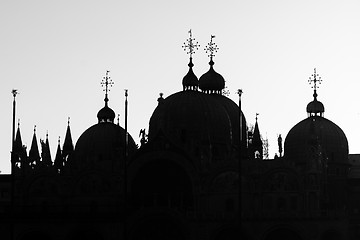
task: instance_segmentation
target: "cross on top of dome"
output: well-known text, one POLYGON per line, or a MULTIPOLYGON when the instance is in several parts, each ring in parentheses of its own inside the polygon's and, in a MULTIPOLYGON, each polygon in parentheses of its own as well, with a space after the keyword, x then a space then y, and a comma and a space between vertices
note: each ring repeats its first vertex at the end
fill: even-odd
POLYGON ((189 34, 189 38, 184 43, 182 47, 185 50, 183 51, 187 51, 187 54, 190 54, 190 58, 192 58, 192 56, 195 52, 196 49, 197 51, 200 46, 198 43, 199 42, 194 43, 195 39, 195 38, 192 37, 192 33, 191 28, 188 32, 189 34))
POLYGON ((205 50, 207 54, 208 52, 208 57, 210 57, 210 65, 213 65, 213 61, 212 60, 215 55, 215 54, 219 48, 217 46, 213 41, 213 37, 214 38, 216 37, 213 35, 211 35, 211 39, 207 46, 206 46, 204 50, 205 50))
POLYGON ((108 75, 110 71, 107 70, 106 73, 105 78, 104 76, 102 82, 101 80, 101 85, 104 89, 102 90, 105 91, 105 98, 104 100, 106 105, 107 105, 108 99, 108 92, 110 91, 109 87, 112 87, 113 83, 114 84, 112 80, 109 76, 110 75, 108 75))
POLYGON ((313 84, 312 88, 314 89, 314 95, 313 93, 314 100, 307 105, 307 110, 308 116, 322 116, 323 118, 324 112, 324 106, 321 102, 317 100, 317 95, 316 89, 320 87, 317 85, 321 84, 322 80, 320 76, 316 72, 316 68, 314 68, 314 72, 308 80, 309 84, 313 84))
POLYGON ((110 77, 109 76, 109 71, 106 71, 106 75, 105 76, 101 82, 101 86, 105 89, 102 90, 105 91, 105 100, 104 98, 105 103, 105 107, 100 110, 97 115, 98 121, 100 123, 106 122, 110 122, 113 123, 115 116, 115 115, 114 111, 110 108, 108 106, 108 100, 109 102, 108 96, 108 92, 110 91, 109 87, 112 87, 113 83, 114 84, 110 77))
POLYGON ((320 87, 316 84, 319 84, 320 85, 322 81, 321 77, 316 72, 316 68, 314 68, 314 74, 312 74, 308 81, 310 85, 313 84, 312 88, 314 89, 314 97, 316 98, 317 96, 316 89, 320 87))

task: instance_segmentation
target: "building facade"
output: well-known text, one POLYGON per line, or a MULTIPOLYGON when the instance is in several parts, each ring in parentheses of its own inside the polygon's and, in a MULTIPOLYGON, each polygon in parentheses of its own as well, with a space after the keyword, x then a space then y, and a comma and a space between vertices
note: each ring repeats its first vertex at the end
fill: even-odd
MULTIPOLYGON (((308 117, 296 124, 285 137, 284 153, 273 159, 263 159, 263 144, 257 120, 253 129, 249 130, 246 119, 241 110, 241 91, 239 91, 239 104, 235 103, 224 95, 225 79, 215 71, 213 58, 217 48, 212 39, 207 48, 210 57, 209 70, 198 79, 193 70, 194 39, 190 36, 186 47, 190 55, 189 70, 182 81, 184 89, 165 98, 161 95, 149 122, 149 131, 141 130, 141 146, 137 146, 127 130, 115 123, 115 112, 109 107, 108 88, 110 81, 107 74, 103 83, 105 87, 105 105, 97 114, 98 122, 86 130, 79 138, 74 147, 69 122, 62 149, 59 143, 55 160, 51 159, 48 140, 42 141, 40 154, 35 128, 32 144, 29 151, 23 146, 19 126, 16 134, 12 155, 12 175, 0 175, 0 226, 3 238, 20 240, 31 239, 101 239, 106 240, 125 239, 134 240, 157 239, 241 239, 262 240, 285 239, 307 240, 338 239, 359 239, 360 186, 357 155, 349 155, 347 138, 339 126, 324 117, 325 106, 317 99, 316 85, 319 80, 315 71, 312 79, 314 86, 314 100, 307 105, 308 117)), ((279 137, 279 149, 282 149, 282 141, 279 137)))

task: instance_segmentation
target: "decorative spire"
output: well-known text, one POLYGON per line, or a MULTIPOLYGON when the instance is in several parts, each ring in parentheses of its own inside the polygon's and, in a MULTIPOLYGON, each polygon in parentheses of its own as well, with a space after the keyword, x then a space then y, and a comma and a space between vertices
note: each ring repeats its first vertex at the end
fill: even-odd
POLYGON ((29 153, 29 161, 32 166, 35 163, 37 166, 40 162, 40 155, 38 146, 37 142, 36 131, 36 125, 34 126, 34 130, 33 137, 31 147, 29 153))
POLYGON ((254 129, 252 142, 252 146, 254 153, 255 158, 259 158, 262 159, 263 157, 263 144, 260 133, 258 123, 258 117, 259 113, 256 113, 256 120, 254 129))
POLYGON ((14 153, 18 153, 17 154, 21 153, 23 147, 22 142, 20 130, 20 119, 18 119, 18 126, 15 139, 14 146, 14 150, 13 148, 14 153))
POLYGON ((13 160, 12 158, 13 163, 19 166, 19 162, 21 167, 24 163, 27 156, 26 149, 23 145, 20 131, 20 119, 18 119, 18 128, 16 134, 15 140, 12 152, 12 154, 13 160))
POLYGON ((208 55, 209 58, 210 56, 210 63, 209 61, 210 66, 213 66, 214 65, 213 58, 215 55, 215 54, 219 48, 217 46, 213 41, 213 37, 214 38, 216 37, 213 35, 211 35, 211 39, 207 46, 206 46, 204 50, 205 50, 208 55))
POLYGON ((61 172, 64 165, 61 149, 60 144, 60 135, 58 139, 58 144, 57 148, 56 155, 54 162, 54 166, 58 173, 60 173, 61 172))
POLYGON ((101 81, 101 85, 104 89, 102 90, 105 91, 105 97, 104 102, 105 100, 105 105, 106 107, 109 100, 108 97, 108 92, 110 91, 109 87, 112 87, 113 83, 114 84, 112 80, 108 75, 110 71, 107 70, 106 72, 106 76, 104 77, 103 78, 102 83, 101 81))
POLYGON ((48 138, 48 131, 46 135, 46 140, 40 140, 41 146, 41 154, 42 162, 41 162, 43 166, 48 167, 52 166, 52 163, 50 150, 50 146, 48 138))
POLYGON ((317 96, 316 89, 320 87, 316 84, 319 84, 320 85, 322 81, 321 77, 316 72, 316 68, 314 68, 314 74, 312 74, 308 81, 310 85, 313 84, 312 88, 314 89, 314 93, 313 95, 315 100, 316 100, 318 95, 317 96))
POLYGON ((71 134, 70 125, 70 117, 68 117, 68 124, 64 141, 63 146, 63 151, 64 158, 66 157, 73 152, 74 148, 71 134))

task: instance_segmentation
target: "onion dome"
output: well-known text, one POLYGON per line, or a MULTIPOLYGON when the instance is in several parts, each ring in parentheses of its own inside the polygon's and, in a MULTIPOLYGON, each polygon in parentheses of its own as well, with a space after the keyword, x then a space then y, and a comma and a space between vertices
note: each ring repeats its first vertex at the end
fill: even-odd
POLYGON ((221 94, 222 91, 225 87, 225 81, 223 77, 213 69, 214 62, 212 60, 209 62, 210 68, 205 74, 204 74, 200 77, 199 82, 199 87, 203 92, 208 93, 216 93, 221 94))
POLYGON ((321 102, 317 100, 317 94, 315 89, 313 94, 314 98, 314 100, 308 104, 306 110, 309 116, 316 116, 318 115, 323 116, 324 112, 325 111, 324 106, 321 102))
POLYGON ((110 108, 106 105, 100 110, 99 111, 97 115, 98 121, 99 123, 104 122, 109 122, 113 123, 114 121, 115 116, 115 112, 110 108))
POLYGON ((189 66, 189 70, 187 74, 184 77, 182 81, 183 89, 184 90, 197 90, 199 82, 197 77, 194 73, 192 69, 192 68, 194 65, 192 62, 192 58, 190 58, 190 61, 188 65, 189 66))
POLYGON ((225 81, 223 77, 218 73, 214 70, 213 66, 214 64, 213 60, 214 54, 218 49, 217 45, 213 42, 213 38, 216 36, 211 35, 211 40, 207 47, 205 49, 207 53, 209 53, 210 60, 209 65, 210 65, 210 69, 204 74, 200 77, 199 82, 199 87, 203 92, 208 93, 214 93, 221 94, 223 89, 225 88, 225 81))
POLYGON ((198 79, 194 73, 192 69, 194 65, 192 62, 192 56, 198 48, 200 46, 197 41, 196 43, 194 42, 195 38, 192 37, 192 32, 193 31, 189 30, 189 37, 186 41, 182 47, 190 56, 190 61, 188 65, 189 66, 189 70, 187 74, 184 77, 182 82, 183 88, 183 90, 197 90, 198 88, 198 79))

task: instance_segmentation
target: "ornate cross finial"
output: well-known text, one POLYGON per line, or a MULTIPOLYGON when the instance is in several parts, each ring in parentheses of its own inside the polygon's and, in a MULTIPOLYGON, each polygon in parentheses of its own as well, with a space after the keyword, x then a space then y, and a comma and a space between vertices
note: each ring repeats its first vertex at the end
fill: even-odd
POLYGON ((314 74, 310 75, 312 76, 308 78, 310 79, 308 80, 309 84, 313 84, 312 88, 315 90, 320 87, 317 86, 317 84, 321 84, 322 80, 320 76, 319 78, 319 74, 316 73, 316 68, 314 68, 314 74))
POLYGON ((259 113, 256 113, 256 121, 257 123, 259 113))
POLYGON ((313 84, 312 88, 314 89, 314 94, 313 94, 315 101, 317 97, 318 96, 316 92, 316 89, 320 87, 316 84, 321 84, 322 80, 320 76, 316 72, 316 68, 314 68, 314 74, 310 75, 312 76, 308 78, 310 79, 308 80, 309 84, 313 84))
POLYGON ((195 52, 195 50, 196 50, 201 46, 197 43, 199 42, 194 43, 195 39, 195 38, 192 37, 192 33, 191 28, 188 32, 190 36, 189 37, 184 43, 182 47, 185 50, 183 51, 187 51, 187 54, 190 54, 190 58, 192 58, 192 56, 195 52))
POLYGON ((215 54, 219 48, 217 46, 213 41, 213 37, 214 38, 216 37, 213 35, 211 35, 211 40, 205 48, 206 53, 208 53, 208 57, 210 57, 210 61, 212 61, 212 59, 215 55, 215 54))
POLYGON ((106 75, 101 82, 101 86, 105 89, 102 90, 105 91, 105 101, 107 105, 108 99, 108 92, 110 91, 109 87, 112 87, 113 83, 114 84, 112 80, 108 75, 110 71, 107 70, 106 73, 106 75))

